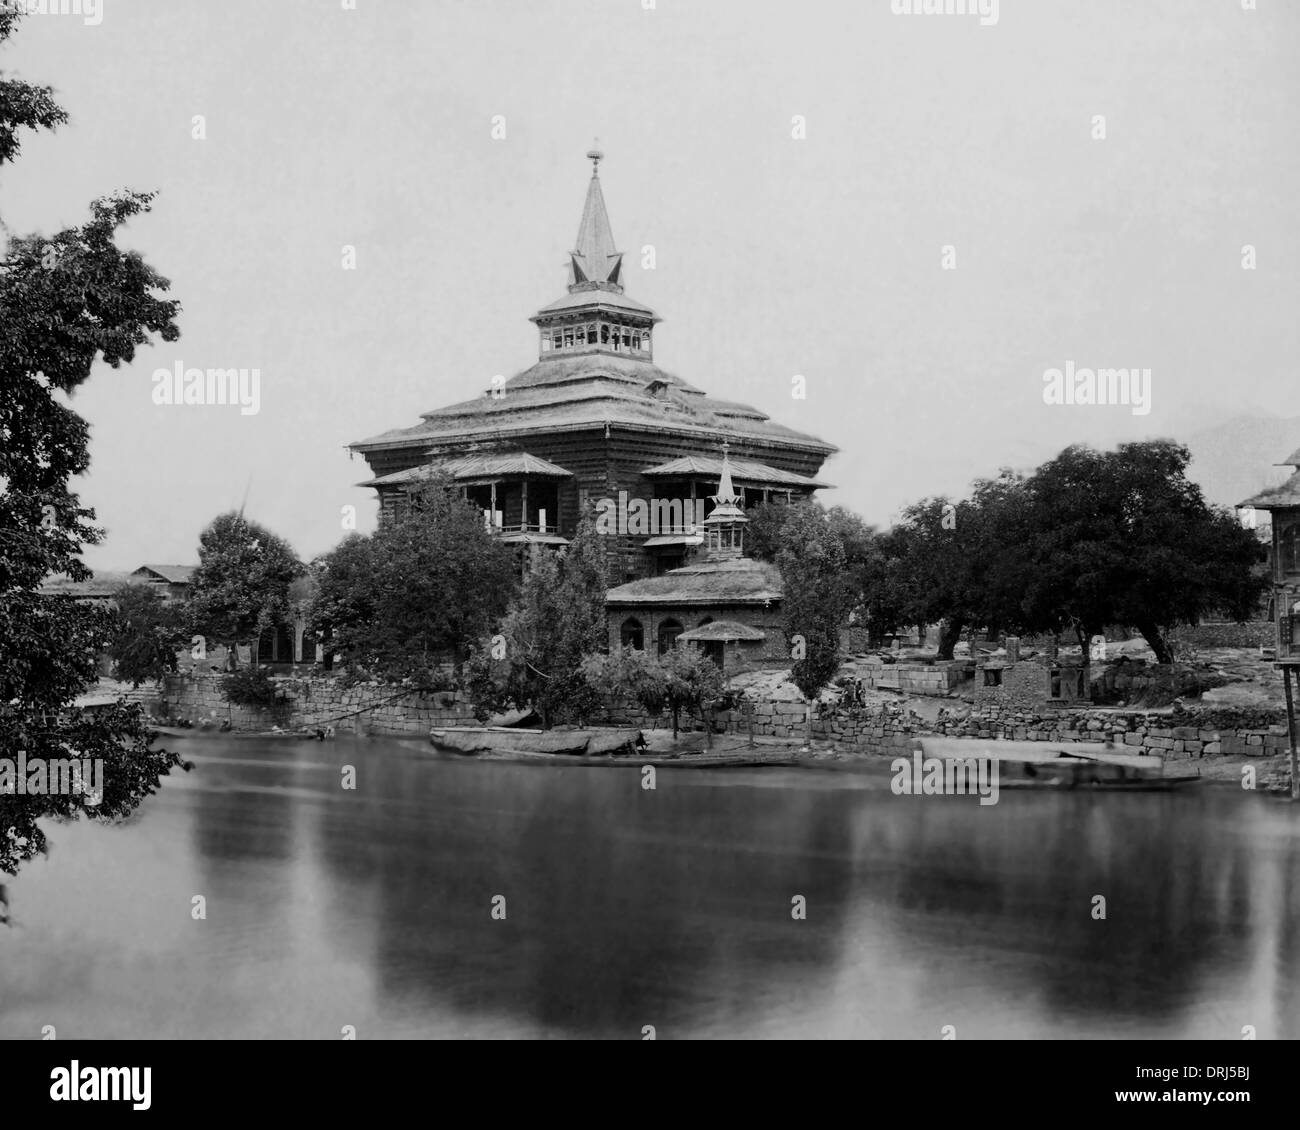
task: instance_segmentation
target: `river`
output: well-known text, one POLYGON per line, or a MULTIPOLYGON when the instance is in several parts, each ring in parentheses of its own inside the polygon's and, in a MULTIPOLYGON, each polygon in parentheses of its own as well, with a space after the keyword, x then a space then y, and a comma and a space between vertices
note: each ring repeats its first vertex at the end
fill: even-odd
POLYGON ((8 883, 12 926, 0 928, 0 1038, 36 1038, 51 1024, 60 1038, 340 1038, 348 1027, 360 1038, 539 1037, 661 1038, 776 1037, 939 1038, 948 1025, 958 1038, 1239 1038, 1247 1025, 1262 1039, 1300 1037, 1300 816, 1281 801, 1222 786, 1140 795, 1004 792, 992 807, 969 797, 897 797, 888 788, 887 764, 866 775, 802 769, 660 771, 652 791, 635 768, 556 767, 434 758, 416 743, 345 738, 326 743, 207 737, 168 740, 196 769, 171 776, 125 825, 47 825, 53 848, 8 883), (346 765, 356 768, 356 789, 341 787, 346 765))

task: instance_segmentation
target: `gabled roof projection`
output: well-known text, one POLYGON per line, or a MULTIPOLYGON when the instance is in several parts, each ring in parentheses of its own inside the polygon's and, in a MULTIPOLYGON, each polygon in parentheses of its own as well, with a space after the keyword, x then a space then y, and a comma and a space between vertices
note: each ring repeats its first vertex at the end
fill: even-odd
POLYGON ((1279 486, 1270 487, 1237 505, 1241 507, 1251 507, 1266 510, 1300 507, 1300 471, 1279 486))
POLYGON ((572 478, 571 472, 555 464, 527 453, 502 453, 477 455, 439 461, 411 468, 359 484, 361 486, 394 486, 417 482, 442 474, 458 482, 465 482, 478 479, 490 479, 513 475, 539 477, 572 478))
POLYGON ((1282 484, 1266 488, 1250 498, 1238 503, 1238 507, 1252 507, 1265 510, 1286 509, 1300 506, 1300 448, 1275 465, 1295 468, 1296 472, 1282 484))
POLYGON ((145 572, 152 573, 168 583, 179 584, 189 583, 198 566, 192 565, 175 565, 145 564, 134 570, 133 575, 139 575, 145 572))
MULTIPOLYGON (((758 462, 734 459, 729 459, 730 471, 733 478, 742 482, 806 488, 828 488, 830 484, 791 472, 782 471, 758 462)), ((685 456, 646 469, 641 473, 649 477, 680 478, 689 477, 720 478, 724 466, 721 459, 698 456, 685 456)))

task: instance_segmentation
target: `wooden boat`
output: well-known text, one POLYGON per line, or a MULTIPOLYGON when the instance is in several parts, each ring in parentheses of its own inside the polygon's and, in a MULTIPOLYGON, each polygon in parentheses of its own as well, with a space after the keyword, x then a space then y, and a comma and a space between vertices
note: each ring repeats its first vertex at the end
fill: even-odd
POLYGON ((727 749, 652 753, 638 744, 642 736, 640 729, 559 729, 548 731, 491 727, 465 727, 461 728, 436 728, 430 731, 430 742, 439 752, 475 756, 481 759, 595 766, 652 766, 666 768, 730 768, 795 765, 798 758, 793 750, 738 747, 727 749))
POLYGON ((1198 774, 1168 774, 1163 759, 1154 756, 1119 753, 1117 747, 1104 743, 1065 743, 986 740, 962 738, 921 738, 920 742, 925 757, 994 759, 998 764, 999 788, 1081 788, 1123 791, 1165 791, 1199 783, 1204 779, 1198 774))
POLYGON ((500 727, 463 727, 459 728, 435 728, 430 731, 430 741, 434 748, 444 752, 471 755, 486 753, 529 754, 582 757, 634 754, 641 737, 640 729, 556 729, 549 731, 500 727))

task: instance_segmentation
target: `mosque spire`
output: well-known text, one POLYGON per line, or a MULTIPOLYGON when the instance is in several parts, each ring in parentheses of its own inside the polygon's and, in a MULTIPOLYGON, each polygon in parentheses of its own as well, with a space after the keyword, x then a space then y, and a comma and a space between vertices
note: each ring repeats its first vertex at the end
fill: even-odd
POLYGON ((623 254, 616 250, 599 178, 599 162, 605 158, 597 140, 586 155, 594 165, 574 250, 570 254, 569 292, 592 289, 622 291, 621 267, 623 254))
POLYGON ((728 453, 729 445, 725 440, 722 444, 723 458, 717 493, 709 498, 715 503, 714 508, 704 520, 706 554, 713 559, 740 556, 743 550, 743 528, 748 522, 740 506, 743 498, 735 492, 728 453))

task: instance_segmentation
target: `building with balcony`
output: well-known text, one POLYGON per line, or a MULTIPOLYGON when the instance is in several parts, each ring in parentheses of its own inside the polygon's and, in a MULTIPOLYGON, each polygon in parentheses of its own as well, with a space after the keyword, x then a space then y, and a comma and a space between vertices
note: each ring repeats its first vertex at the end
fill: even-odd
POLYGON ((1239 504, 1243 508, 1266 511, 1271 515, 1272 543, 1270 555, 1273 617, 1276 625, 1276 655, 1278 663, 1285 666, 1300 668, 1300 448, 1277 465, 1292 467, 1293 473, 1284 483, 1267 489, 1239 504))
POLYGON ((598 175, 602 153, 591 151, 593 166, 574 250, 569 254, 567 293, 532 316, 539 337, 536 363, 471 399, 425 413, 419 423, 350 444, 366 459, 373 477, 364 484, 377 491, 381 523, 390 520, 419 481, 439 472, 452 478, 501 538, 523 545, 565 545, 583 515, 616 512, 610 535, 611 584, 650 577, 687 564, 704 544, 702 524, 722 470, 722 445, 727 443, 735 492, 742 506, 806 498, 827 485, 816 478, 835 446, 773 421, 766 413, 742 403, 717 399, 654 363, 660 316, 624 293, 623 253, 616 249, 598 175))

